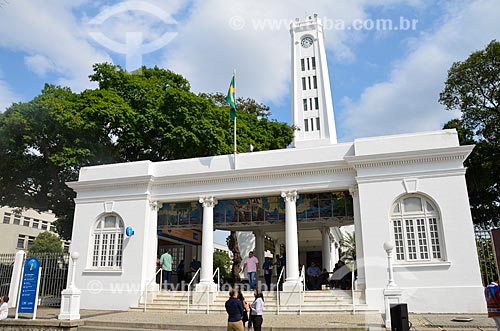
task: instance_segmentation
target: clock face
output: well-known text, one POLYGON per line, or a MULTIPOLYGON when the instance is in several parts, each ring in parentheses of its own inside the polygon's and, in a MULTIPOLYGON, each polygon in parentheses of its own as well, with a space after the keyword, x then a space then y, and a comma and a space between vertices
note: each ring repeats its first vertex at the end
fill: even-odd
POLYGON ((310 37, 304 37, 301 41, 301 45, 305 48, 306 48, 310 47, 313 43, 313 39, 310 37))

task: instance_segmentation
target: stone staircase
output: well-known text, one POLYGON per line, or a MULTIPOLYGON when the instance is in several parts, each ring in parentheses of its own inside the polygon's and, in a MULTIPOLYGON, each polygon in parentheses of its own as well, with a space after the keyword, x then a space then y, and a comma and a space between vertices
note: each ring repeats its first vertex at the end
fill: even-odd
MULTIPOLYGON (((279 313, 290 314, 304 313, 317 313, 348 312, 353 310, 352 295, 352 291, 335 290, 305 291, 301 305, 290 305, 288 306, 280 305, 279 313)), ((187 312, 188 306, 187 302, 188 292, 184 291, 160 291, 152 302, 148 303, 146 307, 148 311, 168 311, 187 312)), ((228 292, 218 292, 213 302, 207 308, 207 304, 189 305, 189 309, 190 313, 225 313, 225 307, 224 305, 228 298, 228 292)), ((276 292, 264 292, 264 314, 278 314, 276 292)), ((362 292, 355 291, 355 311, 368 311, 368 307, 361 298, 362 292)), ((249 303, 253 301, 253 292, 247 291, 242 293, 249 303)), ((130 308, 132 310, 144 310, 144 304, 140 304, 139 306, 130 308)))

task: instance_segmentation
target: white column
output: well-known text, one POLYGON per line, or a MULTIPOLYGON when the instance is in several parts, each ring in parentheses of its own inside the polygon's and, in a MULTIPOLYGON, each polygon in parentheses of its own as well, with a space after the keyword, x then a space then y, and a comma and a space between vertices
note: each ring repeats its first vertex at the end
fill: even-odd
POLYGON ((291 282, 295 283, 299 282, 299 264, 298 241, 297 227, 296 206, 296 201, 298 197, 297 191, 282 192, 281 196, 285 199, 286 212, 285 219, 286 243, 286 282, 291 282))
POLYGON ((350 188, 349 191, 352 197, 353 201, 353 206, 354 222, 355 230, 356 252, 357 277, 356 284, 356 288, 361 290, 366 288, 364 258, 363 239, 363 235, 361 221, 360 208, 358 187, 356 186, 350 188))
POLYGON ((335 240, 331 242, 331 270, 329 270, 330 272, 332 271, 335 264, 336 263, 338 262, 339 258, 338 248, 338 244, 335 240))
POLYGON ((260 268, 262 271, 262 265, 264 261, 264 242, 265 240, 263 231, 254 231, 255 241, 255 255, 257 258, 259 262, 260 268))
POLYGON ((322 239, 322 268, 326 269, 328 271, 332 271, 331 258, 331 245, 330 232, 330 228, 328 227, 324 227, 326 228, 321 229, 322 239))
POLYGON ((212 275, 213 273, 213 254, 214 250, 213 239, 213 209, 217 202, 213 197, 203 197, 198 200, 203 205, 202 246, 201 267, 200 276, 200 283, 213 283, 212 275))

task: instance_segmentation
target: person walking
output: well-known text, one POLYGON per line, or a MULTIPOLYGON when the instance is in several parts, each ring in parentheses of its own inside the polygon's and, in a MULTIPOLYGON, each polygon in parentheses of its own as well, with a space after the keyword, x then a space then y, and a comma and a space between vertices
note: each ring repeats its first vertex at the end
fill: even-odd
POLYGON ((172 268, 172 257, 169 252, 169 250, 167 250, 160 258, 160 263, 163 270, 162 273, 162 289, 166 289, 171 290, 172 268))
POLYGON ((253 303, 249 304, 251 313, 250 317, 252 325, 255 331, 260 331, 262 330, 263 318, 264 300, 262 292, 258 292, 257 288, 254 291, 254 295, 255 299, 253 303))
POLYGON ((269 257, 265 257, 265 261, 263 265, 264 275, 265 280, 267 288, 266 289, 267 291, 271 291, 271 280, 273 268, 273 264, 270 258, 269 257))
POLYGON ((485 289, 484 293, 487 305, 488 317, 492 318, 495 322, 498 331, 500 331, 500 291, 499 280, 496 280, 488 285, 485 289))
POLYGON ((229 298, 225 304, 225 308, 228 315, 228 320, 227 331, 244 331, 244 328, 242 320, 243 313, 244 309, 242 304, 238 297, 238 291, 231 289, 229 293, 229 298))
POLYGON ((249 281, 250 289, 254 291, 256 279, 256 275, 259 271, 259 262, 257 258, 254 255, 253 251, 250 251, 248 256, 245 260, 243 267, 244 271, 246 267, 247 269, 247 273, 249 281))

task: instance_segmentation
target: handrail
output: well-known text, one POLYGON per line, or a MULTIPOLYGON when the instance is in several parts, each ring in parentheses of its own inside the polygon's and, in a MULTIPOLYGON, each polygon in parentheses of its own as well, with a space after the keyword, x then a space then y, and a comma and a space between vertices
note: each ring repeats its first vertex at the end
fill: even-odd
POLYGON ((196 278, 199 273, 201 269, 200 267, 196 272, 194 276, 192 278, 189 284, 188 285, 187 303, 187 312, 189 315, 190 299, 190 291, 191 285, 196 278))
MULTIPOLYGON (((220 274, 219 267, 217 267, 212 276, 212 280, 214 278, 216 273, 217 273, 218 277, 217 287, 217 291, 219 290, 220 278, 220 274)), ((207 298, 207 314, 209 314, 209 310, 210 304, 209 305, 210 297, 210 286, 207 286, 207 292, 206 290, 207 298)))
POLYGON ((304 293, 306 288, 305 273, 305 266, 303 265, 301 269, 301 271, 299 281, 300 281, 304 284, 299 288, 299 315, 301 315, 302 303, 302 295, 304 290, 304 293))
MULTIPOLYGON (((143 293, 144 293, 144 312, 148 311, 147 310, 147 296, 148 288, 151 283, 156 280, 156 276, 159 274, 157 273, 162 271, 162 268, 161 268, 156 271, 155 275, 151 281, 147 283, 145 289, 143 293)), ((160 287, 162 281, 160 276, 160 278, 160 287)))
POLYGON ((352 302, 352 306, 353 314, 357 313, 356 312, 355 301, 354 293, 355 289, 355 278, 354 274, 355 274, 356 261, 352 261, 354 262, 351 265, 351 290, 352 302))
POLYGON ((219 291, 220 281, 220 271, 219 267, 217 267, 212 276, 213 279, 216 273, 217 273, 217 291, 219 291))
POLYGON ((283 266, 281 270, 280 274, 278 278, 276 286, 277 296, 277 315, 279 315, 280 302, 279 291, 279 285, 283 274, 285 270, 285 266, 283 266))

